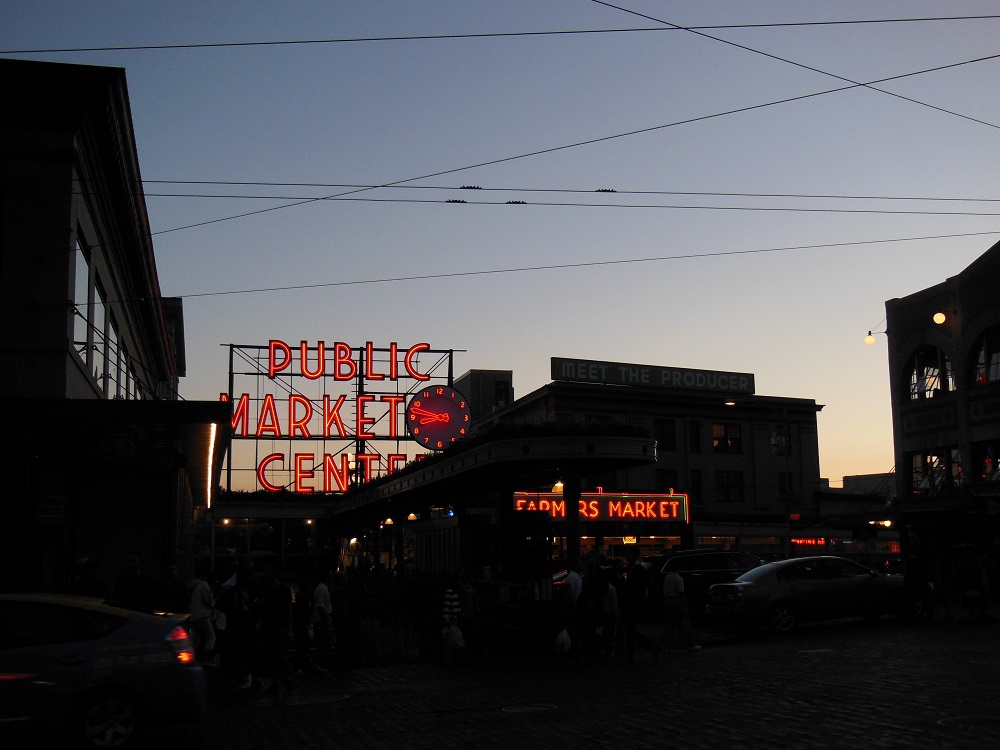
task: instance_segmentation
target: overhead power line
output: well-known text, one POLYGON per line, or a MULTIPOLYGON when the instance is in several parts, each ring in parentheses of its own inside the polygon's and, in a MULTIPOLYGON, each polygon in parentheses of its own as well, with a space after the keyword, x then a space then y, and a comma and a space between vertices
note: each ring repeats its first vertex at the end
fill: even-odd
POLYGON ((877 87, 873 85, 894 79, 885 79, 864 83, 777 55, 706 33, 693 27, 686 27, 601 0, 591 0, 593 3, 611 8, 643 18, 665 24, 674 29, 687 31, 707 39, 790 65, 854 85, 859 86, 930 109, 991 127, 1000 129, 1000 125, 992 123, 910 97, 877 87))
MULTIPOLYGON (((1000 202, 999 198, 921 196, 859 195, 827 193, 768 193, 664 190, 640 190, 619 188, 554 188, 502 187, 471 185, 407 185, 397 185, 393 189, 424 191, 453 191, 474 190, 486 192, 591 194, 596 192, 623 195, 648 195, 741 198, 779 198, 802 199, 856 200, 932 202, 1000 202)), ((168 180, 146 179, 143 184, 255 187, 285 187, 355 189, 376 189, 382 186, 376 183, 339 183, 197 180, 168 180)), ((161 194, 146 192, 145 195, 172 197, 199 197, 203 194, 161 194)), ((300 199, 292 196, 281 196, 277 199, 300 199)), ((251 195, 233 197, 261 197, 251 195)), ((208 197, 218 197, 213 194, 208 197)))
POLYGON ((746 29, 787 28, 825 26, 955 22, 998 19, 1000 14, 985 14, 968 16, 944 16, 792 22, 721 24, 681 27, 649 27, 499 32, 357 37, 313 39, 260 40, 254 41, 165 44, 19 49, 0 50, 0 54, 35 54, 81 52, 174 50, 279 46, 291 46, 391 42, 426 41, 518 37, 664 32, 688 30, 704 31, 746 29))
POLYGON ((531 266, 416 275, 347 281, 329 282, 223 291, 194 293, 179 296, 189 299, 199 297, 222 296, 336 287, 355 286, 450 278, 494 275, 648 263, 703 258, 760 254, 798 250, 859 246, 983 236, 1000 234, 1000 230, 992 231, 843 242, 739 250, 693 253, 678 255, 531 266))
MULTIPOLYGON (((262 214, 331 199, 344 197, 366 191, 399 186, 418 181, 557 152, 652 132, 682 125, 696 123, 740 113, 744 113, 857 88, 1000 58, 998 54, 933 67, 871 81, 866 84, 854 83, 820 91, 685 119, 610 135, 603 136, 476 163, 385 183, 372 187, 357 188, 344 192, 241 213, 157 231, 153 235, 164 234, 262 214)), ((995 128, 1000 127, 984 121, 977 121, 995 128)))
POLYGON ((1000 216, 1000 211, 981 211, 843 208, 793 206, 731 206, 719 205, 591 202, 503 200, 477 200, 462 198, 439 198, 435 199, 352 196, 311 199, 292 196, 262 195, 146 193, 146 197, 174 197, 208 199, 271 200, 293 200, 384 203, 429 204, 462 204, 482 206, 525 205, 540 207, 564 207, 642 209, 697 210, 735 211, 828 213, 895 215, 964 216, 1000 216))

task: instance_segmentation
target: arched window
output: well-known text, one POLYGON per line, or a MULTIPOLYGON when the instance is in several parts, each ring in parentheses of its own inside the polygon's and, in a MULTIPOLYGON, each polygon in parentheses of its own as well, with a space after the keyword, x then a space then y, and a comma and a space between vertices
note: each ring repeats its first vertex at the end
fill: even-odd
POLYGON ((911 362, 909 388, 909 398, 913 400, 936 397, 956 390, 950 360, 944 352, 933 346, 923 346, 915 353, 911 362))
POLYGON ((979 339, 973 349, 973 364, 972 371, 975 384, 981 385, 1000 381, 1000 325, 987 330, 979 339))

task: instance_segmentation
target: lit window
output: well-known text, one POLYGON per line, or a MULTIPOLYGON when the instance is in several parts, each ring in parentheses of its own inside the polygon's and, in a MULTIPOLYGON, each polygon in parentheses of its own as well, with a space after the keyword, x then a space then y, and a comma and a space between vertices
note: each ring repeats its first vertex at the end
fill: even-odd
POLYGON ((955 391, 955 387, 950 360, 945 353, 933 346, 925 346, 918 350, 911 359, 909 386, 909 396, 911 400, 916 400, 930 398, 955 391))
POLYGON ((964 485, 964 478, 960 450, 953 448, 938 451, 916 454, 912 458, 912 485, 913 489, 923 494, 934 494, 946 491, 964 485))
POLYGON ((108 393, 108 327, 106 297, 99 283, 95 291, 92 326, 93 330, 93 374, 104 393, 108 393))
POLYGON ((975 384, 984 384, 1000 381, 1000 327, 994 327, 985 332, 974 349, 976 353, 976 358, 973 369, 975 384))
POLYGON ((88 344, 91 339, 89 335, 90 329, 89 321, 90 301, 90 267, 88 254, 78 240, 73 256, 74 264, 74 298, 71 313, 73 317, 73 343, 74 349, 86 365, 88 358, 88 344))
POLYGON ((741 425, 737 423, 715 423, 713 426, 713 451, 716 453, 738 453, 742 452, 741 434, 741 425))

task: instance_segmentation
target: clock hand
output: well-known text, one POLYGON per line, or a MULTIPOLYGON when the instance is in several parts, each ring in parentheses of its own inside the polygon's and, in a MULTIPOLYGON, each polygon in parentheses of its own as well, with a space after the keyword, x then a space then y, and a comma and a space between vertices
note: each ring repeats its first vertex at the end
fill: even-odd
POLYGON ((420 424, 427 424, 431 422, 449 422, 449 415, 447 412, 443 413, 439 413, 431 412, 417 407, 411 408, 411 413, 424 418, 420 420, 420 424))

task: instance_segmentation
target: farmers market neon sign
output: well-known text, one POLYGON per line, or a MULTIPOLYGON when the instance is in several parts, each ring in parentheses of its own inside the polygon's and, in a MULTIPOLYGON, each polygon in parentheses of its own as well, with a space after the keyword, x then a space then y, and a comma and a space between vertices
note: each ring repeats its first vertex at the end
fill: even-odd
MULTIPOLYGON (((582 492, 578 503, 580 520, 677 521, 689 523, 689 498, 687 494, 670 492, 666 494, 624 493, 609 493, 599 492, 582 492)), ((514 511, 546 511, 553 520, 565 520, 567 508, 566 499, 561 493, 545 493, 515 492, 514 497, 514 511)))

